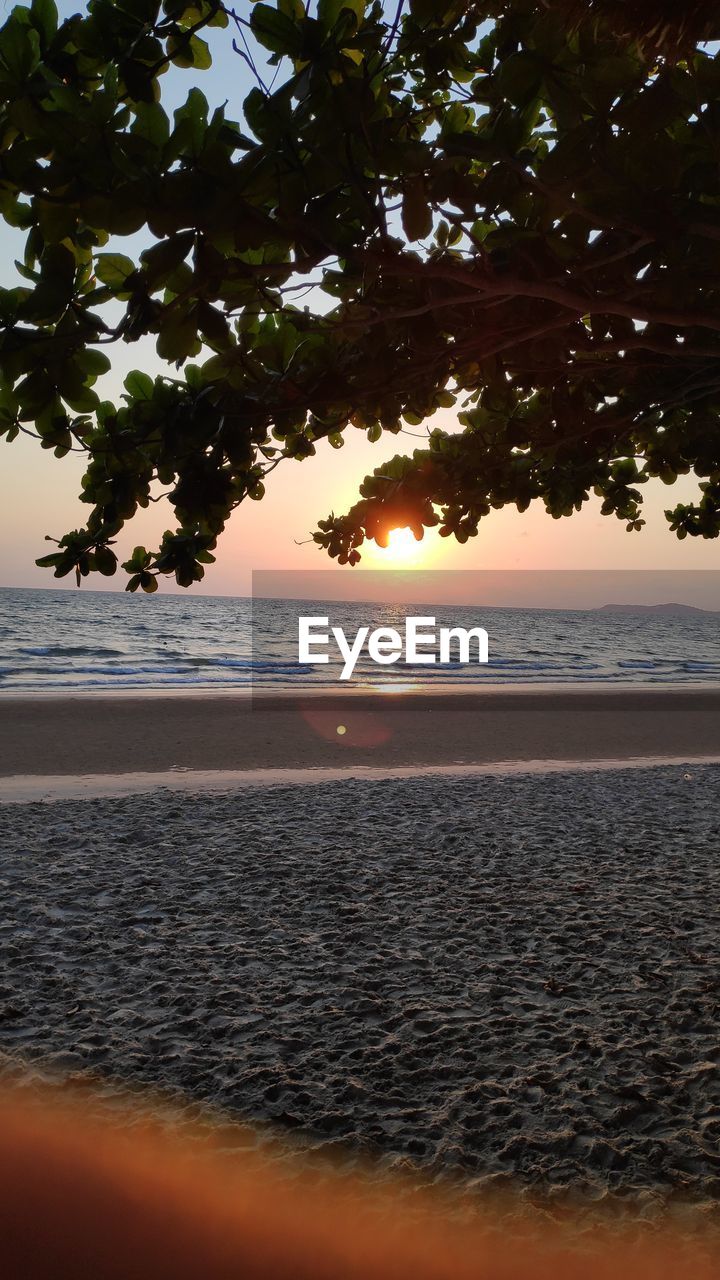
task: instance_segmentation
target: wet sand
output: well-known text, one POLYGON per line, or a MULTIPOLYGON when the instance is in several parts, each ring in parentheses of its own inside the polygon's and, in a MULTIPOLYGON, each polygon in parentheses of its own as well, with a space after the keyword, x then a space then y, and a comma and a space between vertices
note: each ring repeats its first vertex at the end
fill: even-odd
POLYGON ((685 757, 720 756, 720 690, 703 688, 506 690, 455 693, 353 694, 314 697, 263 695, 252 699, 229 695, 0 698, 0 776, 38 774, 100 774, 178 769, 225 770, 302 768, 427 766, 537 760, 609 760, 656 756, 685 757))
POLYGON ((457 1178, 474 1193, 512 1185, 560 1203, 600 1205, 612 1199, 630 1216, 651 1220, 671 1207, 717 1222, 720 1199, 719 902, 720 768, 708 765, 499 777, 401 779, 244 788, 224 795, 155 793, 136 797, 3 806, 0 842, 0 1054, 9 1079, 16 1063, 34 1063, 40 1076, 81 1080, 88 1074, 163 1089, 181 1105, 210 1104, 261 1126, 268 1125, 303 1150, 379 1160, 384 1168, 413 1169, 428 1183, 457 1178))

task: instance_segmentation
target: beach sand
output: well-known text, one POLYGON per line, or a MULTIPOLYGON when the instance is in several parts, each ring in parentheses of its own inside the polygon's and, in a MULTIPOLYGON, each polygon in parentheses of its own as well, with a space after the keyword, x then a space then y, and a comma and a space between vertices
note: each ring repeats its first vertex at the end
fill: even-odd
MULTIPOLYGON (((559 1205, 615 1205, 618 1213, 652 1221, 670 1209, 689 1220, 717 1224, 720 1206, 719 893, 720 767, 692 765, 499 777, 386 779, 245 788, 222 794, 170 794, 3 806, 0 845, 0 1046, 7 1080, 31 1062, 41 1078, 82 1080, 88 1076, 160 1089, 181 1107, 205 1103, 258 1126, 257 1143, 277 1133, 303 1151, 377 1161, 383 1169, 413 1169, 426 1183, 456 1183, 475 1195, 511 1186, 559 1205)), ((105 723, 81 699, 88 736, 80 743, 67 723, 64 756, 52 768, 100 765, 105 723)), ((636 692, 645 729, 661 713, 680 746, 689 693, 679 695, 672 714, 663 691, 664 712, 636 692)), ((163 746, 157 725, 135 743, 141 760, 168 763, 178 744, 163 746)), ((248 751, 229 711, 216 761, 248 751)), ((396 740, 411 754, 422 705, 401 711, 396 740)), ((153 726, 156 706, 188 727, 193 709, 164 699, 145 707, 144 723, 153 726)), ((31 764, 23 734, 3 759, 31 764)), ((36 725, 52 726, 53 703, 38 701, 36 725)), ((132 705, 118 700, 116 713, 132 722, 132 705)), ((692 738, 709 746, 710 725, 692 738)))
POLYGON ((429 767, 509 761, 576 760, 612 760, 636 757, 720 757, 720 689, 686 688, 517 689, 403 694, 263 695, 99 696, 0 698, 0 776, 98 774, 177 769, 230 770, 370 766, 380 769, 401 766, 429 767))

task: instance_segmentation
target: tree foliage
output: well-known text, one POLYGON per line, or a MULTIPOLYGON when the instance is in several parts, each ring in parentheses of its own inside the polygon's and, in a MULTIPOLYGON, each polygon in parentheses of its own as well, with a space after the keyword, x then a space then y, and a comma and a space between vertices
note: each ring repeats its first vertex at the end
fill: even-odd
POLYGON ((385 7, 377 0, 277 0, 234 13, 214 0, 90 0, 86 13, 59 24, 53 0, 16 8, 0 32, 0 209, 7 223, 27 234, 19 284, 0 291, 0 432, 9 440, 29 430, 59 456, 74 448, 88 453, 81 497, 91 508, 86 526, 61 538, 56 552, 38 561, 61 575, 116 572, 115 539, 125 524, 162 489, 178 524, 152 553, 139 546, 124 567, 130 589, 154 590, 162 573, 187 586, 201 577, 231 512, 242 500, 262 498, 266 476, 282 461, 310 458, 321 437, 340 448, 346 429, 363 430, 371 440, 422 424, 439 409, 456 407, 459 430, 429 429, 426 446, 377 468, 350 512, 320 521, 314 540, 342 563, 356 563, 366 537, 383 543, 398 524, 467 540, 490 509, 541 501, 554 518, 579 510, 592 493, 633 531, 641 527, 642 484, 693 472, 701 479, 698 501, 666 513, 677 537, 720 534, 720 56, 696 43, 713 33, 713 5, 690 4, 674 24, 666 0, 625 6, 633 21, 619 23, 615 0, 549 5, 543 0, 414 0, 385 7), (170 119, 159 92, 167 67, 209 67, 204 27, 229 25, 238 52, 256 76, 238 125, 194 88, 170 119), (101 399, 93 384, 111 367, 104 348, 151 335, 168 373, 130 373, 120 404, 101 399), (147 247, 131 255, 121 239, 140 231, 147 247))

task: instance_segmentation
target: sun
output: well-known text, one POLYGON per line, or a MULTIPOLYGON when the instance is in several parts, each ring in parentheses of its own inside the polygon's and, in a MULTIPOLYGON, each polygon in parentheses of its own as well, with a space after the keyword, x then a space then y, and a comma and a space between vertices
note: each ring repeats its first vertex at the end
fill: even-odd
POLYGON ((420 541, 416 540, 412 529, 408 526, 395 528, 389 531, 387 546, 382 548, 373 538, 366 541, 362 549, 362 564, 365 568, 382 569, 404 569, 429 568, 437 559, 439 550, 436 530, 428 528, 420 541))
POLYGON ((413 564, 423 558, 423 543, 416 540, 409 527, 391 529, 388 538, 388 544, 386 548, 378 548, 377 559, 381 561, 391 561, 395 564, 413 564))

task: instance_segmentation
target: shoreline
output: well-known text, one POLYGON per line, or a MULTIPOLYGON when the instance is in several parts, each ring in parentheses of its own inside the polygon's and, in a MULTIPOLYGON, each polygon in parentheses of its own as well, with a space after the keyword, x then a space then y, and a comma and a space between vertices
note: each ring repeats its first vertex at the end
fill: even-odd
POLYGON ((505 688, 498 690, 399 694, 392 696, 362 693, 304 696, 162 696, 7 698, 0 701, 0 777, 40 775, 53 777, 200 771, 204 773, 310 769, 413 768, 421 772, 433 768, 545 761, 565 762, 670 759, 688 761, 720 757, 720 690, 708 688, 553 689, 525 691, 505 688))
MULTIPOLYGON (((327 783, 397 782, 424 779, 434 782, 444 779, 539 777, 544 775, 602 773, 669 768, 686 769, 720 765, 720 756, 677 757, 656 755, 649 757, 577 760, 509 760, 473 765, 396 766, 382 769, 371 766, 336 768, 312 768, 221 770, 169 770, 164 772, 46 775, 31 774, 0 777, 0 804, 50 803, 77 800, 119 799, 161 791, 178 795, 215 793, 222 796, 246 788, 303 787, 327 783)), ((685 778, 692 781, 693 773, 685 773, 685 778)))
POLYGON ((45 702, 149 699, 188 700, 208 699, 250 701, 282 700, 291 701, 322 698, 386 698, 390 696, 406 698, 523 696, 536 694, 544 696, 641 692, 658 693, 720 693, 720 681, 699 680, 642 682, 635 680, 568 680, 564 682, 524 681, 482 681, 482 685, 468 681, 449 681, 433 685, 414 683, 409 676, 407 682, 401 681, 365 685, 355 682, 309 685, 201 685, 182 684, 164 686, 70 687, 20 690, 0 689, 0 711, 9 702, 45 702))

